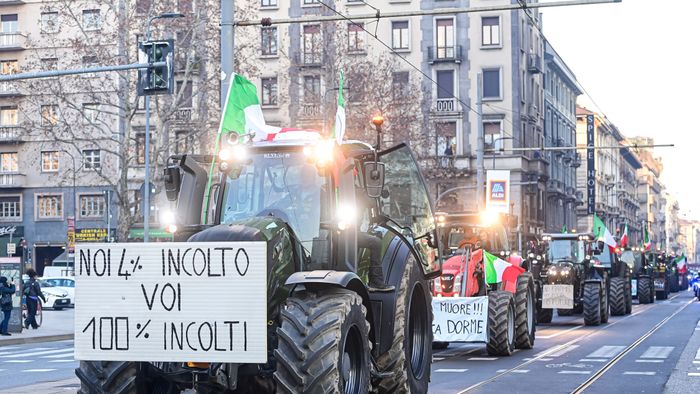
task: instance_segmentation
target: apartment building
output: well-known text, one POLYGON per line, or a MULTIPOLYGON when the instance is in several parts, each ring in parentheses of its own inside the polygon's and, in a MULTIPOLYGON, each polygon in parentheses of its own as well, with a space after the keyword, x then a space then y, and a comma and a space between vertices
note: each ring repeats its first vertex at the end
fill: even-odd
MULTIPOLYGON (((664 196, 665 186, 661 183, 660 178, 663 168, 663 164, 660 158, 655 157, 652 148, 642 148, 637 152, 643 166, 637 170, 638 188, 638 195, 640 203, 640 219, 643 225, 647 227, 652 243, 652 247, 660 250, 666 241, 666 204, 664 196)), ((629 144, 646 145, 653 145, 655 141, 651 138, 641 137, 634 137, 628 139, 629 144)))
POLYGON ((665 206, 665 215, 666 221, 665 225, 666 235, 664 245, 667 251, 675 253, 679 255, 684 251, 684 245, 681 238, 682 235, 680 230, 679 219, 680 206, 677 199, 669 193, 665 193, 664 198, 666 203, 665 206))
MULTIPOLYGON (((642 241, 642 232, 643 224, 641 206, 641 200, 639 196, 638 180, 637 173, 642 167, 642 163, 637 154, 632 150, 628 148, 622 148, 620 151, 620 159, 619 180, 617 192, 618 204, 620 211, 620 218, 617 229, 621 237, 625 224, 628 228, 628 238, 631 246, 638 246, 642 241)), ((623 145, 628 145, 625 140, 623 145)))
POLYGON ((576 99, 582 92, 574 74, 554 49, 548 41, 545 44, 545 146, 555 148, 564 148, 560 151, 553 150, 547 152, 546 156, 549 163, 549 169, 547 185, 547 199, 546 232, 557 232, 563 229, 575 229, 577 225, 576 207, 583 204, 584 192, 576 188, 576 169, 581 166, 581 159, 583 152, 572 149, 576 147, 576 99))

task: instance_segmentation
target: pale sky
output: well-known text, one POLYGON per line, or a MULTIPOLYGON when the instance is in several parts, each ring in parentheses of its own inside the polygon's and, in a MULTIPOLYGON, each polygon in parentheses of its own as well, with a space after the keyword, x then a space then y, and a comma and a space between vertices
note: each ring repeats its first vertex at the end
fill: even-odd
POLYGON ((662 179, 670 193, 678 198, 682 212, 700 220, 700 140, 700 24, 700 0, 623 0, 622 3, 543 9, 543 30, 549 41, 576 75, 577 79, 612 122, 627 136, 652 136, 656 143, 674 143, 674 148, 655 148, 655 153, 662 157, 664 168, 662 179))

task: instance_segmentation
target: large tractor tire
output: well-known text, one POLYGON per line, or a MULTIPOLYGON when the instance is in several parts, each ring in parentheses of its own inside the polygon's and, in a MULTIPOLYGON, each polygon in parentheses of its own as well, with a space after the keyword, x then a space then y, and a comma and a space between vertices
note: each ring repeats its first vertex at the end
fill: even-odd
POLYGON ((343 289, 330 289, 323 291, 300 291, 288 298, 281 312, 281 326, 277 329, 278 339, 278 347, 274 352, 278 367, 274 375, 278 392, 289 393, 319 393, 323 392, 366 393, 370 391, 370 361, 369 324, 366 318, 366 309, 362 303, 362 299, 357 293, 343 289))
POLYGON ((648 304, 653 302, 654 294, 653 281, 649 278, 643 277, 638 279, 637 284, 637 293, 638 299, 640 304, 648 304))
POLYGON ((610 295, 609 293, 610 313, 614 316, 621 316, 625 314, 626 304, 626 299, 625 282, 624 278, 619 277, 615 277, 610 280, 610 295))
POLYGON ((379 356, 376 363, 380 372, 389 373, 387 377, 380 378, 373 384, 382 393, 427 393, 432 359, 432 310, 431 295, 414 258, 411 256, 406 260, 403 276, 397 287, 397 297, 396 308, 393 318, 393 342, 391 348, 386 352, 379 356))
POLYGON ((610 313, 609 290, 609 282, 607 279, 602 282, 602 293, 601 300, 602 304, 601 309, 601 323, 607 323, 609 320, 610 313))
POLYGON ((529 272, 524 272, 518 276, 515 296, 516 330, 516 348, 521 349, 530 349, 534 346, 537 315, 537 309, 535 303, 535 291, 533 275, 529 272))
POLYGON ((551 323, 553 316, 553 309, 539 309, 537 313, 537 322, 541 324, 546 323, 551 323))
POLYGON ((672 294, 679 291, 679 285, 678 274, 674 273, 669 276, 669 290, 672 294))
POLYGON ((602 321, 602 295, 601 283, 590 282, 584 284, 584 291, 583 300, 584 308, 583 312, 585 325, 592 326, 600 325, 602 321))
POLYGON ((688 290, 689 286, 689 282, 688 279, 687 274, 681 274, 680 281, 680 289, 681 291, 685 291, 688 290))
POLYGON ((625 280, 625 314, 631 314, 632 310, 632 300, 633 300, 631 288, 631 281, 628 277, 625 280))
POLYGON ((74 371, 82 384, 78 392, 80 394, 121 394, 164 393, 175 392, 166 387, 155 387, 147 380, 146 375, 145 364, 136 362, 100 361, 81 361, 79 367, 74 371))
POLYGON ((489 355, 496 356, 510 356, 513 352, 515 348, 515 320, 516 316, 515 311, 515 304, 513 294, 506 291, 493 291, 488 294, 489 301, 488 318, 488 334, 487 351, 489 355))

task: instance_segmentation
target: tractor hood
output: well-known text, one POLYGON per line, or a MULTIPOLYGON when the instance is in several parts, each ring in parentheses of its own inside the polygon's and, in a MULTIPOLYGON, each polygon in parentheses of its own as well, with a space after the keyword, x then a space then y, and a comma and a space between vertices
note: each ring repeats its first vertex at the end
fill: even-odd
POLYGON ((191 242, 238 241, 270 241, 281 232, 285 231, 291 233, 285 222, 277 218, 270 216, 254 217, 241 220, 228 224, 223 224, 208 228, 191 236, 188 241, 191 242))
POLYGON ((466 266, 464 258, 466 256, 458 255, 449 258, 443 263, 442 270, 443 274, 447 273, 448 274, 456 274, 462 271, 466 266))

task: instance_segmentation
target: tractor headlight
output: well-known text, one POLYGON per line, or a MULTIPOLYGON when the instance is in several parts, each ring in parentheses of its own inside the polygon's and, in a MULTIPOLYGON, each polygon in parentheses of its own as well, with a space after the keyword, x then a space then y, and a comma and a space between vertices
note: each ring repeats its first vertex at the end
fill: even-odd
POLYGON ((538 255, 536 257, 537 260, 541 260, 542 258, 542 256, 538 255))
POLYGON ((348 203, 347 205, 339 207, 337 214, 337 228, 342 231, 352 227, 354 222, 356 218, 356 207, 348 203))
POLYGON ((571 268, 569 267, 565 267, 561 269, 561 274, 562 276, 566 276, 570 275, 571 268))
POLYGON ((534 253, 529 253, 528 256, 530 259, 536 258, 535 257, 534 253))
POLYGON ((461 279, 462 279, 461 275, 457 275, 454 279, 453 290, 455 293, 459 293, 461 289, 461 279))
POLYGON ((556 267, 550 267, 548 270, 548 275, 556 276, 558 275, 558 271, 556 267))

